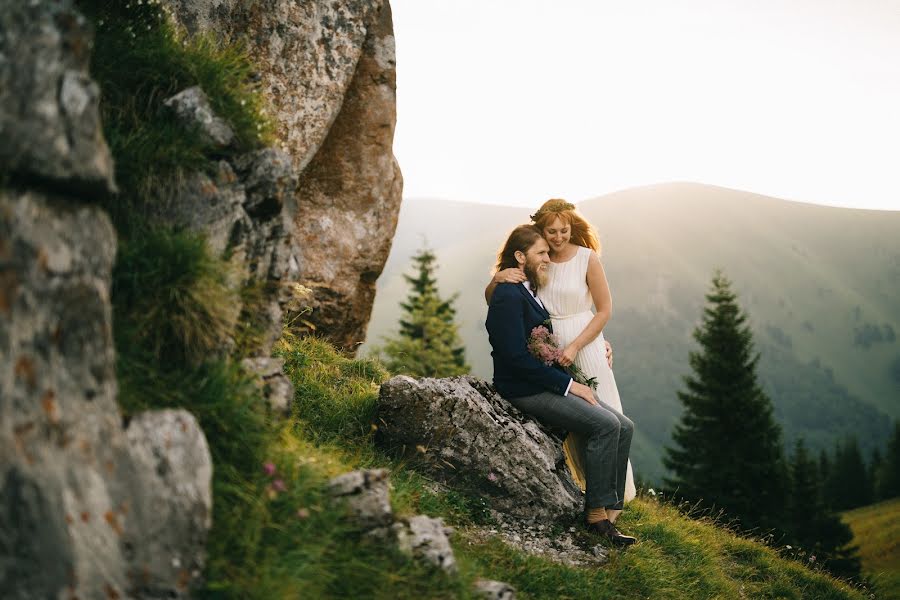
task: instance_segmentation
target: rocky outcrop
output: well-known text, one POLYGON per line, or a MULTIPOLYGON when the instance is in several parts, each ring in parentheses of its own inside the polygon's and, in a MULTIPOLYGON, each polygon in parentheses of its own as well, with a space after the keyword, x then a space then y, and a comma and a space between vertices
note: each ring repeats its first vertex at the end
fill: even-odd
POLYGON ((448 537, 454 530, 446 526, 441 518, 434 518, 423 515, 417 515, 406 519, 403 519, 393 524, 391 528, 396 540, 398 549, 405 554, 418 561, 450 573, 456 573, 458 569, 453 551, 448 537))
POLYGON ((311 320, 337 345, 352 352, 364 338, 374 299, 376 281, 387 259, 397 222, 402 190, 402 177, 391 150, 395 120, 395 84, 394 39, 389 5, 385 5, 370 25, 363 52, 339 114, 321 148, 301 176, 296 224, 302 250, 303 280, 314 291, 311 320))
POLYGON ((271 106, 281 149, 289 154, 300 181, 296 191, 295 236, 298 243, 297 279, 314 291, 308 305, 314 310, 304 318, 316 325, 318 333, 351 352, 363 341, 375 294, 375 283, 387 258, 396 226, 403 181, 391 148, 395 124, 395 49, 390 6, 386 0, 316 0, 300 3, 287 0, 265 0, 249 3, 232 0, 166 0, 173 16, 189 33, 210 32, 228 40, 243 39, 258 70, 261 87, 271 106))
POLYGON ((388 472, 385 468, 347 472, 332 479, 328 482, 328 493, 334 502, 342 502, 347 510, 349 519, 359 530, 367 535, 396 546, 398 550, 418 562, 448 573, 457 573, 456 560, 448 537, 454 531, 445 525, 442 519, 419 515, 395 520, 390 502, 388 472))
POLYGON ((203 435, 190 414, 148 413, 136 417, 126 433, 117 405, 109 285, 116 244, 114 231, 105 213, 76 199, 23 190, 0 190, 0 359, 0 550, 0 588, 8 598, 57 597, 65 591, 79 597, 183 597, 201 580, 211 505, 210 457, 203 435))
POLYGON ((164 106, 171 109, 177 118, 191 126, 195 126, 207 143, 223 148, 231 144, 235 138, 234 132, 228 123, 214 113, 206 95, 199 86, 193 86, 182 91, 164 102, 164 106))
POLYGON ((25 179, 37 180, 44 186, 96 192, 114 189, 111 155, 102 134, 98 108, 99 88, 90 78, 88 71, 92 39, 84 17, 73 9, 70 1, 52 2, 3 2, 0 6, 0 143, 0 169, 25 179))
POLYGON ((381 444, 419 457, 421 467, 440 480, 485 498, 492 509, 523 520, 540 522, 577 516, 582 507, 583 496, 566 467, 560 439, 533 420, 527 417, 498 395, 483 381, 474 377, 459 377, 440 379, 423 378, 418 380, 405 376, 397 376, 382 384, 376 409, 377 439, 381 444))
POLYGON ((390 504, 388 486, 388 473, 386 469, 374 469, 349 472, 336 477, 329 481, 328 490, 331 497, 344 499, 352 516, 354 523, 362 529, 367 530, 390 525, 393 521, 393 511, 390 504))
POLYGON ((477 595, 486 600, 515 600, 515 589, 508 584, 499 581, 479 579, 473 584, 477 595))
POLYGON ((116 401, 115 362, 109 289, 116 244, 115 232, 106 214, 89 202, 113 188, 112 162, 99 130, 96 86, 85 74, 91 40, 86 23, 65 0, 0 4, 0 120, 3 130, 0 172, 11 174, 12 185, 0 189, 0 587, 4 598, 182 598, 201 582, 210 512, 210 458, 201 430, 187 413, 149 413, 137 415, 126 432, 116 401))
POLYGON ((266 148, 227 160, 221 159, 207 172, 193 172, 160 188, 154 206, 146 208, 148 217, 159 223, 194 231, 205 236, 210 250, 217 256, 229 256, 231 261, 244 270, 233 282, 233 286, 260 285, 265 291, 259 304, 248 308, 254 311, 253 319, 263 324, 264 333, 259 347, 248 350, 254 356, 269 356, 273 345, 281 332, 284 300, 283 284, 298 278, 298 250, 293 223, 295 208, 293 193, 297 179, 287 154, 275 148, 266 148))
POLYGON ((290 414, 291 403, 294 397, 295 389, 292 382, 284 375, 284 358, 255 357, 242 360, 241 364, 247 372, 256 374, 258 383, 265 398, 271 410, 277 415, 286 416, 290 414))
POLYGON ((184 595, 189 585, 198 583, 205 566, 207 534, 212 524, 212 461, 205 436, 194 416, 181 409, 143 412, 132 419, 126 431, 135 473, 139 474, 140 480, 131 492, 138 497, 130 501, 131 513, 124 516, 133 522, 123 543, 123 552, 128 563, 132 593, 144 598, 164 598, 184 595))

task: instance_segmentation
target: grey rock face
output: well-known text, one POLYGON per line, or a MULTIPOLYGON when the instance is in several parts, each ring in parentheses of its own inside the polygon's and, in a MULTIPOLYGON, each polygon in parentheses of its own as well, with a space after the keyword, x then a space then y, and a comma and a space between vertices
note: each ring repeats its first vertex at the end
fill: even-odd
POLYGON ((218 255, 228 254, 238 263, 246 266, 246 272, 234 282, 235 286, 254 281, 267 289, 265 306, 254 308, 261 311, 258 317, 266 323, 266 333, 260 348, 255 350, 254 355, 267 356, 281 332, 282 306, 286 299, 279 294, 281 283, 297 279, 299 271, 297 239, 294 234, 293 220, 296 208, 292 192, 298 179, 288 156, 280 150, 267 148, 235 158, 233 163, 220 159, 213 173, 195 172, 161 190, 159 199, 150 211, 149 217, 161 223, 194 231, 205 235, 212 252, 218 255))
POLYGON ((32 179, 41 179, 59 189, 80 189, 93 192, 113 191, 113 162, 102 134, 98 108, 99 88, 89 77, 88 71, 92 33, 85 19, 73 9, 71 0, 36 2, 0 2, 0 141, 0 169, 32 179))
POLYGON ((209 479, 186 482, 185 467, 201 473, 210 460, 202 435, 190 418, 147 415, 148 426, 137 425, 132 435, 126 438, 117 405, 109 285, 116 245, 114 230, 102 210, 64 197, 0 189, 0 471, 0 587, 7 598, 62 597, 184 597, 199 578, 192 571, 161 566, 157 561, 177 555, 184 564, 201 564, 209 512, 209 479))
POLYGON ((213 469, 206 439, 195 418, 185 410, 161 410, 142 413, 131 420, 126 432, 136 472, 141 475, 140 501, 134 504, 134 526, 129 528, 124 545, 127 553, 135 553, 128 561, 140 570, 141 576, 134 592, 142 597, 155 598, 185 597, 187 590, 199 583, 205 565, 207 533, 212 523, 212 501, 211 490, 213 469))
POLYGON ((335 344, 351 352, 364 340, 375 294, 375 283, 387 259, 396 227, 402 193, 402 175, 391 151, 396 118, 395 49, 390 5, 386 2, 367 22, 367 37, 355 72, 338 115, 320 149, 301 175, 296 222, 301 251, 301 280, 314 291, 309 320, 335 344))
MULTIPOLYGON (((245 39, 272 109, 281 148, 289 153, 298 176, 295 222, 297 279, 315 292, 308 304, 314 311, 306 318, 333 343, 351 352, 364 340, 375 292, 375 283, 386 261, 397 222, 403 181, 391 148, 396 120, 395 51, 390 3, 380 0, 307 1, 265 0, 251 3, 234 0, 166 0, 178 22, 190 32, 211 32, 228 40, 245 39)), ((252 198, 248 203, 248 212, 258 204, 252 198)))
POLYGON ((372 529, 388 525, 393 522, 393 512, 389 501, 388 482, 388 472, 384 469, 351 471, 329 480, 328 491, 332 497, 345 499, 355 522, 362 529, 372 529))
POLYGON ((565 463, 560 440, 534 421, 528 418, 491 390, 487 383, 475 377, 461 377, 417 380, 406 376, 397 376, 382 384, 376 410, 379 442, 392 448, 404 448, 413 455, 418 445, 426 449, 422 466, 440 480, 466 489, 487 499, 491 508, 523 520, 544 522, 577 514, 582 505, 582 493, 573 481, 565 463))
POLYGON ((166 0, 177 20, 189 33, 210 32, 228 40, 246 39, 248 49, 261 77, 263 88, 273 107, 279 138, 294 160, 294 166, 301 171, 317 152, 339 112, 354 74, 373 15, 381 10, 381 0, 315 0, 300 2, 289 0, 262 0, 250 3, 237 0, 166 0))
POLYGON ((234 141, 235 135, 229 124, 214 113, 206 95, 200 87, 194 86, 182 91, 163 102, 164 106, 170 108, 181 121, 188 127, 196 127, 208 141, 220 147, 226 147, 234 141))
POLYGON ((283 373, 284 359, 276 358, 257 357, 244 359, 242 363, 245 369, 258 375, 263 389, 263 393, 271 409, 275 412, 282 415, 288 415, 294 395, 294 387, 292 383, 283 373))
POLYGON ((492 580, 478 579, 474 585, 476 591, 479 595, 487 600, 515 600, 515 588, 506 583, 492 580))
POLYGON ((453 532, 452 528, 446 527, 441 518, 434 518, 423 515, 419 515, 393 523, 392 528, 399 550, 419 561, 450 573, 458 572, 454 554, 448 536, 453 532))

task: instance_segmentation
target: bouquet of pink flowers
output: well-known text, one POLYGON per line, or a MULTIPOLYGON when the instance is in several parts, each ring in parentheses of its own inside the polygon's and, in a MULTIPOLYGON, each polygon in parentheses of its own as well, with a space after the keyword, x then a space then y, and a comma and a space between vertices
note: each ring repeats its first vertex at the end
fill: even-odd
MULTIPOLYGON (((550 366, 557 363, 563 351, 560 347, 558 338, 545 326, 541 325, 532 329, 527 345, 529 352, 545 365, 550 366)), ((596 390, 598 384, 595 377, 587 378, 583 371, 574 363, 565 368, 575 381, 596 390)))

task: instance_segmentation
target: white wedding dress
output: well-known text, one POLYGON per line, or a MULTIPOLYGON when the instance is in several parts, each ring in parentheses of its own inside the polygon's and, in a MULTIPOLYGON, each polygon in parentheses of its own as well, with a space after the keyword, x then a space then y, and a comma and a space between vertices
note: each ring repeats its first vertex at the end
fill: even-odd
MULTIPOLYGON (((566 262, 550 263, 547 283, 538 294, 543 304, 550 314, 554 334, 559 338, 561 348, 565 348, 581 333, 593 317, 593 302, 586 280, 588 263, 593 250, 579 246, 575 256, 566 262)), ((574 362, 588 378, 595 377, 598 383, 596 393, 602 401, 618 411, 624 413, 613 373, 606 360, 604 339, 602 331, 598 337, 579 351, 574 362)), ((579 436, 570 436, 566 442, 566 449, 573 472, 583 489, 583 454, 579 449, 579 436)), ((625 502, 630 501, 636 494, 631 464, 629 460, 625 490, 625 502)))

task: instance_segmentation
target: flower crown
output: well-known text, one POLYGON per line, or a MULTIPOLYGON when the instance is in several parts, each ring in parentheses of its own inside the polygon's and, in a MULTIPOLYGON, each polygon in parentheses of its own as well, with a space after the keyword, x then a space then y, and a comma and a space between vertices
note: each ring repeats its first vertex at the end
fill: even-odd
POLYGON ((564 200, 557 199, 555 200, 551 200, 547 202, 534 214, 529 216, 533 222, 537 222, 543 215, 550 213, 558 213, 558 212, 575 210, 576 206, 564 200))

